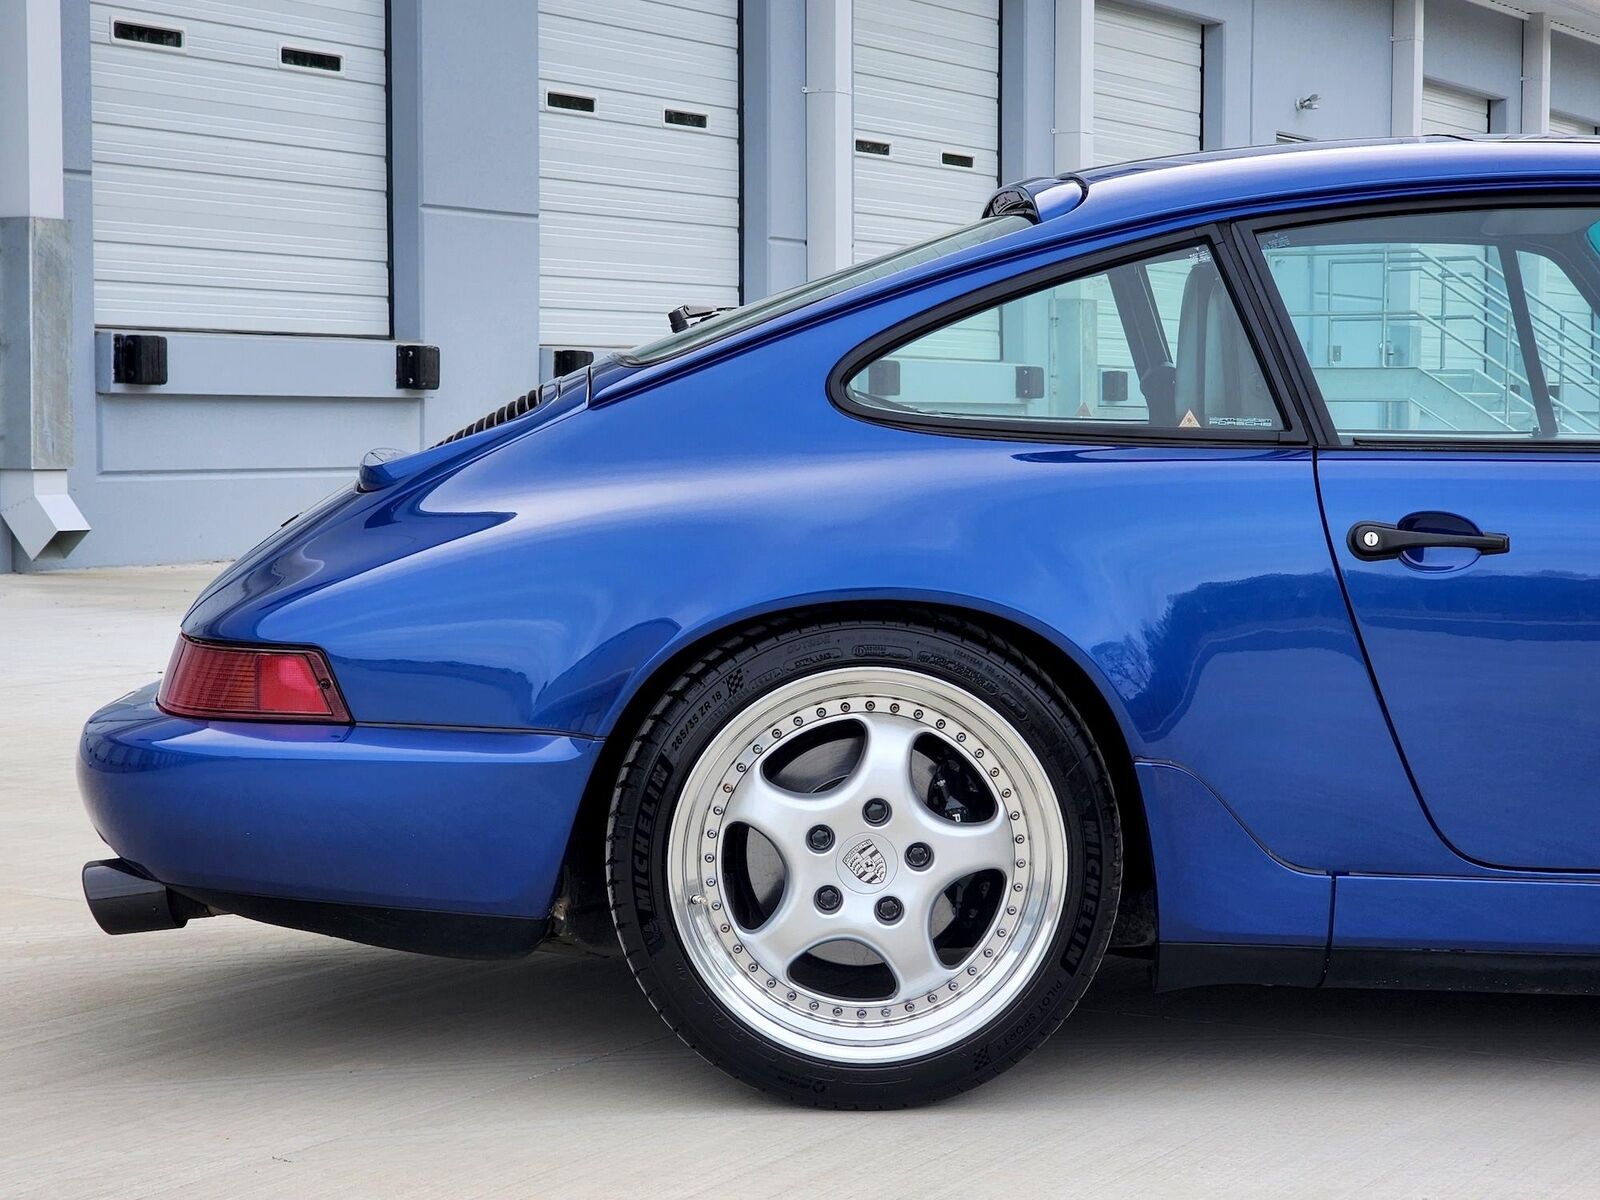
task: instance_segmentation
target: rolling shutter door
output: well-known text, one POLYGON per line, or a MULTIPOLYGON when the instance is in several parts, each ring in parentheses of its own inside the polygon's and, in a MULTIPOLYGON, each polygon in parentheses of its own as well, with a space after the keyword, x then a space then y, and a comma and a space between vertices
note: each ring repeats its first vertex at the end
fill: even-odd
POLYGON ((856 0, 854 16, 854 113, 856 148, 854 159, 854 258, 859 262, 977 220, 998 184, 999 66, 998 0, 856 0))
POLYGON ((1182 18, 1102 3, 1096 7, 1094 63, 1094 165, 1195 152, 1201 148, 1202 68, 1202 25, 1182 18))
POLYGON ((387 336, 389 325, 385 0, 309 3, 302 0, 155 0, 138 8, 91 4, 95 317, 98 324, 180 329, 387 336))
POLYGON ((667 312, 682 304, 728 307, 740 301, 739 0, 540 0, 540 204, 541 340, 546 346, 627 347, 668 333, 667 312))
POLYGON ((1550 117, 1550 132, 1557 136, 1570 136, 1593 137, 1597 132, 1597 127, 1594 123, 1578 118, 1552 113, 1550 117))
POLYGON ((1422 130, 1424 134, 1450 134, 1479 135, 1489 133, 1489 101, 1485 98, 1444 85, 1425 81, 1423 95, 1422 130))

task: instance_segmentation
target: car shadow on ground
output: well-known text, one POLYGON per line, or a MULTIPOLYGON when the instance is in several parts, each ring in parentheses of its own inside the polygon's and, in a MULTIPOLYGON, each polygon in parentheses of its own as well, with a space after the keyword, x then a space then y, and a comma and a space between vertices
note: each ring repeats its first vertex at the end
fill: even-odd
MULTIPOLYGON (((601 1072, 626 1065, 631 1103, 727 1103, 731 1085, 696 1061, 655 1016, 620 960, 540 954, 516 963, 456 962, 297 938, 274 949, 179 958, 130 993, 125 976, 120 1004, 150 1011, 137 1042, 84 1030, 102 1069, 124 1057, 135 1070, 161 1050, 160 1071, 172 1083, 221 1069, 281 1074, 348 1068, 365 1071, 446 1069, 460 1081, 479 1071, 485 1080, 550 1074, 552 1081, 575 1066, 601 1072)), ((1592 1033, 1597 1004, 1588 997, 1283 989, 1227 987, 1154 995, 1145 963, 1111 959, 1069 1023, 1006 1081, 1025 1080, 1024 1093, 1050 1092, 1068 1100, 1077 1088, 1105 1086, 1109 1074, 1179 1071, 1196 1080, 1285 1071, 1301 1076, 1325 1069, 1379 1079, 1406 1062, 1465 1072, 1516 1070, 1508 1063, 1600 1066, 1600 1043, 1592 1033)), ((999 1104, 1015 1082, 1002 1082, 980 1094, 999 1104)))

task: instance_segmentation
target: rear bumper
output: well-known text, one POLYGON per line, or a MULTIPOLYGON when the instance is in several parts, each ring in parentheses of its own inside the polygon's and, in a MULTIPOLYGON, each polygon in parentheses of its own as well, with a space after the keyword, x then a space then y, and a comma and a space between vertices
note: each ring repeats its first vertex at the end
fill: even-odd
POLYGON ((548 914, 576 811, 601 743, 557 734, 426 729, 200 722, 170 716, 155 708, 153 684, 102 709, 86 724, 80 748, 79 781, 88 813, 103 839, 143 874, 202 901, 278 923, 318 927, 292 914, 330 906, 386 910, 403 925, 408 910, 424 925, 443 915, 539 921, 548 914), (251 905, 245 899, 289 903, 251 905))

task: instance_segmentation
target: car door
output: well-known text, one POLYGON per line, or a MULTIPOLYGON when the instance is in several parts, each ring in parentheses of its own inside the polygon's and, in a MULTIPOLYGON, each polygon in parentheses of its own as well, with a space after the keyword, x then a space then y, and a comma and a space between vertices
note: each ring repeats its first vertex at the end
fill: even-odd
POLYGON ((1251 228, 1325 425, 1316 470, 1328 537, 1372 671, 1418 793, 1443 838, 1468 859, 1509 868, 1600 870, 1600 331, 1600 196, 1500 204, 1446 205, 1427 211, 1377 210, 1314 223, 1251 228))

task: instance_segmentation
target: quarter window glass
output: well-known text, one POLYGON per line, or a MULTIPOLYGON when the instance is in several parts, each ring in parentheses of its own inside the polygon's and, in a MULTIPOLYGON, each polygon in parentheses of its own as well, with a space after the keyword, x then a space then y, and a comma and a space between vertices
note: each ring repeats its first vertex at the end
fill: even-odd
POLYGON ((847 390, 858 403, 890 413, 914 413, 979 422, 1057 422, 1133 432, 1270 432, 1284 428, 1233 302, 1207 247, 1195 246, 1031 292, 948 323, 871 362, 852 377, 847 390))
POLYGON ((1558 263, 1541 254, 1518 251, 1518 259, 1528 295, 1531 331, 1551 399, 1553 416, 1558 436, 1600 437, 1600 339, 1595 308, 1569 274, 1558 263))
POLYGON ((1588 208, 1533 208, 1369 218, 1262 235, 1263 253, 1337 430, 1348 439, 1364 436, 1476 440, 1600 437, 1600 350, 1595 338, 1595 291, 1600 260, 1588 235, 1598 213, 1588 208))

